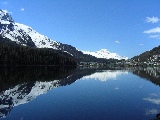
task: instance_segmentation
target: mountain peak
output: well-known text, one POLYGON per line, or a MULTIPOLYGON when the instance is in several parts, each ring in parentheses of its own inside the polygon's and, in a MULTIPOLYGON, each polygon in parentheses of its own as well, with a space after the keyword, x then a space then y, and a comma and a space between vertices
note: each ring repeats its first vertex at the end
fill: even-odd
POLYGON ((25 25, 14 22, 14 21, 10 15, 8 14, 6 10, 1 10, 0 8, 0 35, 5 38, 7 38, 11 40, 16 42, 17 44, 21 44, 21 45, 34 47, 43 48, 50 48, 57 49, 57 48, 59 45, 59 43, 55 41, 51 41, 48 37, 45 36, 40 34, 30 27, 25 25))
POLYGON ((14 22, 14 21, 11 16, 10 16, 6 10, 1 10, 0 8, 0 22, 4 22, 4 21, 8 22, 6 21, 10 22, 14 22))
POLYGON ((94 56, 98 58, 103 58, 108 59, 112 58, 110 59, 118 59, 119 60, 124 59, 128 59, 128 57, 124 57, 119 55, 116 53, 112 53, 110 52, 106 49, 102 49, 100 50, 95 52, 83 51, 81 51, 85 54, 88 54, 94 56))

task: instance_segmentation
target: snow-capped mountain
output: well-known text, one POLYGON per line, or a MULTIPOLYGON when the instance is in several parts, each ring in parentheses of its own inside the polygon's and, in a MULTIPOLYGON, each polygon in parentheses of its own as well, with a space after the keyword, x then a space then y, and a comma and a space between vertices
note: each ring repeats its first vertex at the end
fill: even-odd
POLYGON ((0 9, 0 36, 5 37, 3 38, 8 38, 12 41, 14 41, 18 44, 26 46, 41 48, 51 48, 55 50, 59 50, 63 52, 67 53, 77 59, 78 59, 83 56, 84 59, 88 58, 90 56, 84 54, 76 48, 70 45, 64 44, 61 43, 50 39, 48 37, 41 34, 36 31, 30 27, 23 24, 17 23, 15 22, 9 14, 4 11, 0 9))
POLYGON ((129 58, 127 57, 121 56, 116 53, 111 53, 106 49, 102 49, 99 51, 93 52, 85 51, 81 51, 85 54, 88 54, 94 56, 98 58, 102 58, 109 59, 111 58, 121 60, 121 59, 125 59, 125 60, 129 58))
POLYGON ((34 46, 40 48, 48 48, 59 49, 60 43, 49 39, 49 38, 45 36, 40 34, 30 27, 25 25, 14 22, 14 21, 10 15, 4 11, 2 10, 0 10, 0 33, 2 37, 4 37, 8 38, 13 41, 16 41, 16 43, 21 44, 27 46, 32 46, 32 47, 34 46))
POLYGON ((18 44, 25 45, 23 46, 28 46, 40 48, 52 48, 56 50, 60 50, 69 54, 76 58, 80 59, 82 58, 86 60, 89 57, 93 60, 93 59, 98 58, 103 58, 107 59, 111 58, 118 59, 127 59, 127 57, 122 57, 118 55, 115 53, 111 53, 105 49, 99 50, 101 51, 93 52, 81 51, 70 45, 64 44, 61 43, 50 39, 48 37, 41 34, 36 31, 30 27, 23 24, 17 23, 13 20, 11 16, 5 11, 0 9, 0 35, 5 38, 9 38, 10 40, 14 41, 18 44), (95 58, 91 57, 94 56, 95 58), (90 55, 91 55, 93 56, 89 56, 90 55))

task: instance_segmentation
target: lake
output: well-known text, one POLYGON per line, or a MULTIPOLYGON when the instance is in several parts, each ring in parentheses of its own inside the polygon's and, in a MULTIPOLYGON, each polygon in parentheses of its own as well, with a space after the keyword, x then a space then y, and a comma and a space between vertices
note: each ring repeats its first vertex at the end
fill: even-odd
POLYGON ((61 68, 55 67, 16 67, 12 68, 0 67, 0 120, 150 120, 148 119, 157 120, 160 115, 160 68, 138 68, 108 69, 83 68, 65 67, 61 68))

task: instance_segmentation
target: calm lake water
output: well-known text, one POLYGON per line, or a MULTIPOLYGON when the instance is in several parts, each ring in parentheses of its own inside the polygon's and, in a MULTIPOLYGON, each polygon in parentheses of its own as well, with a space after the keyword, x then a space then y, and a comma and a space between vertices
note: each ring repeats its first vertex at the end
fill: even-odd
POLYGON ((154 119, 158 118, 160 111, 160 68, 136 68, 121 70, 102 70, 82 68, 83 69, 67 68, 39 67, 29 68, 31 67, 24 67, 19 68, 0 68, 0 120, 145 120, 154 119))

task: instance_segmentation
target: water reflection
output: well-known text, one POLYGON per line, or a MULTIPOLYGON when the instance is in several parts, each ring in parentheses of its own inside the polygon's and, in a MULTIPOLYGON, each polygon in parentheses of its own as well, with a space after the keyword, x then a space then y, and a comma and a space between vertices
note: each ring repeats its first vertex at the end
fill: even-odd
POLYGON ((9 114, 14 105, 13 100, 13 98, 6 95, 4 95, 0 97, 0 118, 3 117, 7 116, 8 112, 9 114))
POLYGON ((128 74, 128 71, 126 70, 100 70, 102 71, 97 71, 96 73, 86 76, 82 77, 82 80, 89 79, 93 79, 103 81, 112 80, 116 80, 117 77, 123 74, 128 74))
MULTIPOLYGON (((80 69, 69 67, 64 68, 54 67, 16 67, 14 68, 0 68, 0 118, 6 117, 14 107, 23 104, 27 103, 33 100, 38 96, 44 94, 53 89, 62 86, 70 85, 76 81, 80 79, 81 80, 100 80, 95 82, 88 82, 89 86, 86 85, 86 81, 82 82, 80 86, 78 83, 76 89, 82 91, 77 94, 71 94, 67 96, 73 96, 67 100, 69 101, 72 99, 75 106, 79 105, 79 107, 84 107, 84 109, 86 105, 97 112, 95 107, 91 105, 97 105, 97 106, 101 112, 105 112, 103 110, 105 107, 108 113, 110 110, 116 113, 117 112, 113 110, 117 110, 121 112, 126 110, 125 105, 129 105, 131 110, 136 109, 134 105, 130 105, 137 100, 137 104, 141 105, 140 98, 147 105, 151 103, 152 107, 147 107, 143 109, 143 113, 145 110, 145 115, 147 116, 151 115, 156 117, 155 119, 159 118, 160 109, 156 106, 160 106, 160 94, 157 92, 147 93, 147 95, 143 93, 139 93, 139 89, 134 88, 139 84, 134 82, 136 80, 128 80, 128 78, 132 79, 133 75, 130 77, 130 72, 141 77, 146 79, 152 82, 157 85, 160 85, 159 77, 160 77, 159 68, 130 68, 126 70, 104 70, 90 69, 84 68, 86 69, 80 69), (113 82, 104 82, 110 80, 118 80, 119 81, 113 82), (88 101, 93 104, 87 104, 87 100, 88 101), (124 75, 129 77, 120 77, 121 75, 124 76, 124 75), (116 108, 124 108, 124 109, 119 110, 116 108), (83 98, 79 95, 78 94, 82 94, 83 98), (82 102, 82 106, 81 106, 79 102, 82 102), (103 84, 100 82, 98 81, 103 81, 103 84), (74 100, 76 97, 78 101, 74 100), (136 96, 132 97, 135 93, 136 96), (93 99, 92 96, 96 96, 93 99), (105 103, 102 105, 100 104, 105 103)), ((75 87, 74 89, 72 85, 72 90, 67 92, 75 91, 76 92, 75 87)), ((78 112, 80 108, 76 107, 78 112)), ((55 102, 58 107, 57 103, 55 97, 55 102)), ((146 87, 141 89, 146 90, 146 87)), ((67 108, 73 105, 71 104, 67 108)), ((61 94, 59 92, 58 96, 61 94)))
POLYGON ((147 101, 153 104, 160 105, 160 94, 152 93, 154 94, 150 94, 149 97, 143 98, 143 100, 147 101))
MULTIPOLYGON (((159 86, 160 86, 160 68, 158 67, 152 68, 154 67, 149 67, 147 68, 134 68, 130 69, 131 72, 136 75, 141 76, 139 77, 146 79, 144 80, 149 80, 151 82, 159 86)), ((160 94, 158 93, 150 93, 147 97, 141 98, 145 101, 149 102, 150 104, 154 104, 152 105, 156 107, 156 108, 148 109, 145 110, 146 113, 144 113, 148 116, 149 115, 156 115, 156 117, 152 120, 159 120, 160 118, 160 109, 157 108, 158 105, 159 107, 160 103, 160 94)))
MULTIPOLYGON (((148 102, 152 104, 157 106, 160 105, 160 94, 153 93, 148 96, 149 97, 142 98, 143 100, 148 102)), ((159 113, 160 113, 160 109, 159 111, 157 108, 153 108, 151 109, 147 109, 146 111, 146 115, 155 115, 159 113)))
POLYGON ((6 68, 6 67, 0 69, 0 118, 6 117, 13 107, 30 102, 38 96, 46 93, 50 90, 58 87, 68 85, 74 82, 78 79, 79 79, 85 75, 89 75, 95 72, 96 71, 95 69, 91 70, 85 69, 87 70, 78 70, 74 67, 60 67, 62 68, 56 67, 22 67, 6 68))
POLYGON ((159 67, 153 68, 150 67, 146 68, 132 68, 128 69, 131 70, 129 71, 136 75, 140 76, 141 78, 145 78, 145 79, 150 81, 155 84, 160 86, 160 68, 159 67))

